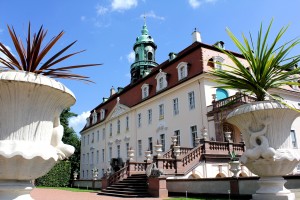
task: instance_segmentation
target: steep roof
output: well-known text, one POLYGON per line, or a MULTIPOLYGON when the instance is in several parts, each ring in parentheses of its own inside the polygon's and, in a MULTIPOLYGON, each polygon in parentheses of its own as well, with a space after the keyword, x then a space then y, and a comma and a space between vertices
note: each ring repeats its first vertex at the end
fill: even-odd
MULTIPOLYGON (((102 108, 106 111, 106 115, 104 119, 100 120, 100 116, 98 113, 97 121, 95 124, 89 123, 90 125, 83 128, 81 132, 102 122, 106 120, 115 107, 118 102, 117 99, 119 99, 119 103, 126 106, 130 108, 138 104, 172 88, 190 79, 203 73, 203 63, 201 47, 207 48, 215 51, 219 51, 216 47, 206 44, 198 42, 195 42, 189 46, 178 53, 176 57, 172 60, 167 60, 162 63, 153 69, 150 74, 134 83, 135 84, 130 84, 125 87, 119 92, 109 97, 107 101, 101 103, 93 109, 92 108, 91 114, 95 109, 99 114, 102 108), (157 82, 155 78, 160 70, 167 73, 168 86, 164 89, 162 91, 156 92, 156 88, 157 82), (188 76, 182 80, 178 81, 178 77, 177 66, 181 62, 187 62, 190 67, 189 68, 188 76), (141 88, 143 84, 149 84, 149 95, 146 99, 142 99, 142 92, 141 88)), ((232 53, 237 56, 243 58, 243 55, 233 52, 232 53)), ((92 119, 92 115, 90 115, 90 123, 92 119)))

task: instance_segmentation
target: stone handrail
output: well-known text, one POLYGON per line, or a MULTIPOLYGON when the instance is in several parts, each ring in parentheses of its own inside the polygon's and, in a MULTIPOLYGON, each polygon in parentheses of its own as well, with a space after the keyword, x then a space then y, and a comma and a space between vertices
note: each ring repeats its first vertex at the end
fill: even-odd
POLYGON ((198 163, 199 163, 201 156, 203 152, 202 153, 203 149, 202 151, 203 147, 203 145, 199 145, 191 151, 181 159, 182 161, 182 165, 183 167, 191 165, 198 163))
MULTIPOLYGON (((173 156, 173 149, 171 148, 161 156, 163 157, 161 158, 172 158, 173 156)), ((184 155, 186 154, 194 148, 186 147, 180 147, 180 155, 184 155)))
POLYGON ((238 93, 234 95, 227 98, 221 100, 215 101, 212 102, 213 108, 213 110, 226 106, 231 105, 237 103, 247 103, 255 101, 255 98, 242 93, 238 93))
POLYGON ((110 176, 108 178, 107 183, 108 181, 108 186, 109 186, 122 180, 128 177, 128 167, 126 164, 125 167, 121 168, 121 169, 110 176))
POLYGON ((172 158, 172 151, 173 151, 171 147, 169 150, 162 155, 162 158, 172 158))
POLYGON ((129 162, 128 165, 128 176, 132 175, 133 174, 144 174, 146 173, 147 165, 151 163, 149 162, 150 163, 142 162, 129 162))

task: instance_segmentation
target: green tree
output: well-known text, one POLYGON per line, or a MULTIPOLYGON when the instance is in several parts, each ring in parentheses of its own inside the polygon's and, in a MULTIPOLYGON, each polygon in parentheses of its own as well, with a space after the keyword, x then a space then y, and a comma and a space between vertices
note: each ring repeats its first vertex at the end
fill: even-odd
POLYGON ((69 118, 76 116, 78 115, 70 111, 70 108, 66 108, 68 109, 64 109, 60 116, 61 125, 64 127, 64 134, 62 140, 65 144, 67 144, 71 145, 75 147, 75 151, 73 155, 67 159, 70 161, 71 165, 71 175, 75 172, 73 171, 78 171, 79 173, 80 165, 80 147, 81 145, 80 140, 76 133, 72 127, 69 127, 69 118))

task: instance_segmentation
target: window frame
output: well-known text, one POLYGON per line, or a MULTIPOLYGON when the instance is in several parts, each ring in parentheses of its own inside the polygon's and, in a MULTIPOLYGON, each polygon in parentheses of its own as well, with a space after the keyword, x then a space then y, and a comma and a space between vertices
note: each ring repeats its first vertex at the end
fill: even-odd
POLYGON ((174 98, 173 101, 173 115, 178 115, 179 113, 179 102, 178 98, 174 98))
POLYGON ((179 81, 187 77, 188 75, 188 63, 186 62, 182 62, 178 64, 176 68, 177 68, 178 77, 178 81, 179 81))
POLYGON ((198 135, 197 125, 194 125, 190 127, 191 136, 192 142, 192 146, 195 147, 197 146, 195 139, 196 137, 197 139, 198 135))
POLYGON ((163 72, 160 68, 160 71, 156 76, 155 78, 157 82, 156 88, 156 92, 158 92, 164 89, 168 86, 167 77, 167 73, 163 72))
POLYGON ((149 95, 149 84, 145 84, 147 83, 143 84, 141 88, 142 92, 142 99, 144 99, 148 97, 149 95))
POLYGON ((188 93, 188 95, 189 109, 191 110, 195 109, 195 95, 194 91, 192 91, 188 93))
POLYGON ((165 119, 164 118, 164 104, 159 104, 159 120, 165 119))

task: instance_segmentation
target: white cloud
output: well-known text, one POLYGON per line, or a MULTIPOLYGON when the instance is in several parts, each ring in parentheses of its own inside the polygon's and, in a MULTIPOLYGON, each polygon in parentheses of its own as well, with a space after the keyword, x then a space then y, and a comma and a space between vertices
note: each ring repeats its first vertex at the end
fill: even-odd
POLYGON ((99 16, 104 15, 110 10, 108 8, 103 6, 97 5, 96 8, 96 12, 98 16, 101 15, 99 16))
POLYGON ((89 117, 90 113, 90 111, 85 111, 87 112, 84 112, 76 117, 73 117, 69 119, 69 126, 73 128, 75 132, 79 134, 79 133, 83 128, 86 123, 86 118, 89 117))
POLYGON ((142 18, 146 17, 147 18, 152 18, 160 20, 165 20, 165 18, 161 16, 156 15, 154 11, 150 11, 146 13, 139 16, 142 18))
POLYGON ((80 19, 81 21, 85 21, 86 20, 86 16, 81 16, 80 19))
POLYGON ((132 51, 127 55, 127 59, 129 63, 133 63, 135 59, 135 53, 136 52, 132 51))
POLYGON ((188 2, 193 9, 195 9, 199 7, 204 3, 214 3, 218 1, 216 0, 188 0, 188 2))
POLYGON ((199 7, 201 4, 202 3, 198 0, 189 0, 189 3, 191 7, 195 9, 199 7))
POLYGON ((113 0, 111 6, 112 6, 112 10, 120 11, 124 10, 128 10, 137 6, 138 2, 137 0, 113 0))

